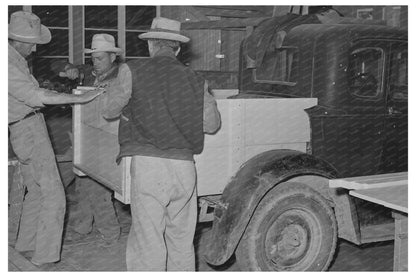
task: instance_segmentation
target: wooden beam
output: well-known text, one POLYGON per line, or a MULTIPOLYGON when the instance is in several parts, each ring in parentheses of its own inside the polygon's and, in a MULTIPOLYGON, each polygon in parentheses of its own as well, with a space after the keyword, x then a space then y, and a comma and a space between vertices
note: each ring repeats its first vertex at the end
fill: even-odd
POLYGON ((210 15, 214 16, 229 17, 243 18, 254 17, 262 17, 266 15, 262 12, 249 10, 245 10, 225 9, 212 8, 202 7, 196 7, 194 8, 198 10, 202 13, 208 16, 210 15))
POLYGON ((198 21, 210 20, 206 15, 194 7, 192 6, 188 6, 184 8, 185 13, 185 17, 188 17, 191 21, 194 19, 198 19, 198 21))
POLYGON ((251 11, 255 11, 265 13, 267 13, 268 10, 270 10, 270 6, 240 6, 236 5, 230 6, 225 5, 217 6, 210 6, 202 5, 198 5, 194 7, 199 7, 217 9, 234 10, 251 11))
POLYGON ((78 65, 84 63, 84 31, 83 29, 84 25, 83 6, 72 6, 72 19, 71 21, 72 25, 72 29, 70 25, 70 31, 72 32, 71 37, 73 40, 72 52, 70 56, 72 55, 72 63, 78 65))
POLYGON ((261 22, 264 20, 270 18, 268 17, 259 17, 255 18, 247 18, 225 19, 214 21, 187 22, 183 22, 181 26, 182 30, 203 29, 215 29, 238 28, 244 28, 248 26, 256 26, 261 22))
POLYGON ((399 173, 395 173, 375 175, 354 177, 339 179, 333 179, 329 181, 329 187, 334 188, 341 187, 347 189, 363 189, 380 188, 385 187, 406 185, 408 182, 408 172, 401 172, 399 173))

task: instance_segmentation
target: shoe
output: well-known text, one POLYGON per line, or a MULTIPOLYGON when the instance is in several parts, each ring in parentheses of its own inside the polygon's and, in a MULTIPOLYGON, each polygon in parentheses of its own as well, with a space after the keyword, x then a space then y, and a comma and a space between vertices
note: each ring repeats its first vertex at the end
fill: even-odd
POLYGON ((39 263, 32 260, 30 262, 34 265, 38 267, 42 266, 44 263, 39 263))
POLYGON ((31 260, 30 261, 31 263, 37 267, 42 267, 46 265, 50 264, 52 263, 42 263, 31 260))

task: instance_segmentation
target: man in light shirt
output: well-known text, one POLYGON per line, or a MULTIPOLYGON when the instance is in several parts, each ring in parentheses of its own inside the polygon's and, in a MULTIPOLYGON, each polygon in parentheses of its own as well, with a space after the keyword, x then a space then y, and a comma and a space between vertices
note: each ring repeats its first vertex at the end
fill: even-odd
POLYGON ((47 44, 51 39, 51 34, 48 28, 41 24, 40 20, 34 13, 19 11, 11 15, 8 34, 8 125, 10 133, 10 141, 13 149, 19 161, 23 178, 27 191, 24 199, 19 231, 15 247, 19 251, 34 251, 31 262, 38 266, 48 263, 60 261, 60 257, 65 209, 65 195, 63 185, 58 170, 54 154, 43 115, 38 110, 46 105, 78 103, 87 103, 103 92, 99 90, 94 90, 81 95, 74 95, 61 93, 51 90, 40 88, 38 83, 30 72, 26 59, 35 49, 36 44, 47 44))

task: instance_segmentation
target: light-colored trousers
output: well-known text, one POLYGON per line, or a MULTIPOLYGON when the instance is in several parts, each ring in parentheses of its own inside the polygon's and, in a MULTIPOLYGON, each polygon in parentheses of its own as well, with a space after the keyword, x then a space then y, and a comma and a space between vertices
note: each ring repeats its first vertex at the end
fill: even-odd
POLYGON ((21 164, 21 170, 24 182, 27 188, 27 193, 24 199, 19 231, 15 247, 19 251, 25 251, 34 250, 32 261, 38 263, 42 263, 55 262, 60 260, 60 254, 66 202, 64 188, 62 184, 57 166, 55 157, 49 137, 44 119, 43 114, 37 114, 9 126, 10 134, 10 140, 14 151, 21 164))
POLYGON ((131 191, 131 203, 132 223, 127 243, 126 258, 127 270, 132 271, 195 271, 195 258, 193 242, 197 218, 196 181, 196 175, 195 166, 193 161, 166 159, 154 157, 135 156, 132 158, 131 171, 132 182, 131 191))

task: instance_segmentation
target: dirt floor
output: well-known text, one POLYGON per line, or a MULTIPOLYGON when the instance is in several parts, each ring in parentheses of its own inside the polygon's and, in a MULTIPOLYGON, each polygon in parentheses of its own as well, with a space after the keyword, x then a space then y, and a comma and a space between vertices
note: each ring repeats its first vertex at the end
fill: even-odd
MULTIPOLYGON (((29 262, 30 258, 33 253, 31 251, 19 253, 13 249, 13 245, 9 244, 9 271, 126 271, 125 258, 126 243, 131 221, 129 206, 116 201, 115 204, 122 230, 122 234, 120 240, 114 245, 109 247, 102 244, 100 239, 96 230, 88 235, 80 236, 70 230, 65 231, 61 258, 61 262, 36 267, 29 262)), ((346 241, 340 240, 338 246, 337 252, 329 271, 392 271, 393 267, 393 252, 394 250, 393 241, 378 243, 374 243, 363 246, 357 246, 346 241)), ((203 260, 200 242, 202 237, 210 228, 210 224, 205 223, 203 224, 198 224, 195 238, 195 242, 197 261, 196 260, 197 271, 240 271, 240 270, 233 256, 225 265, 217 267, 210 266, 203 260)), ((67 190, 69 213, 73 204, 76 199, 73 199, 73 186, 69 186, 67 190)))

